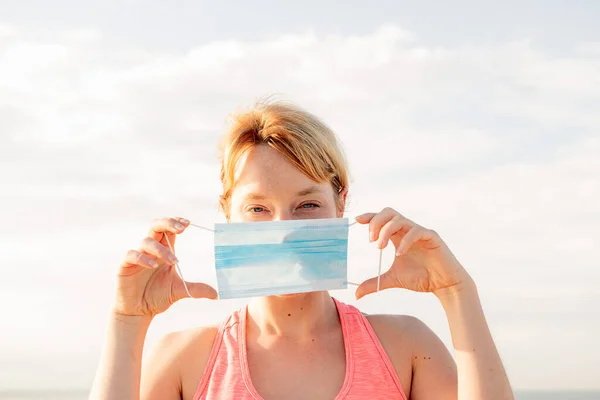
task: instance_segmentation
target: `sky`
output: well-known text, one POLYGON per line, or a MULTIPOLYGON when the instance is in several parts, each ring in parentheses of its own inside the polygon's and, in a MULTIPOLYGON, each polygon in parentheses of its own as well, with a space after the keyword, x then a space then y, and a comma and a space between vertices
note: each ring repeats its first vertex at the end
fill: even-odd
MULTIPOLYGON (((296 103, 322 118, 341 138, 352 170, 348 217, 390 206, 424 226, 437 230, 476 281, 492 332, 515 389, 600 389, 600 262, 595 252, 600 246, 600 5, 596 1, 458 2, 355 1, 229 2, 139 0, 91 2, 57 0, 52 2, 0 0, 0 219, 7 227, 0 231, 1 276, 0 281, 0 389, 35 388, 88 388, 93 378, 105 332, 117 268, 127 249, 137 247, 153 218, 179 215, 206 226, 224 220, 216 211, 220 189, 217 144, 230 114, 269 94, 296 103)), ((389 290, 355 301, 351 289, 331 293, 368 313, 411 314, 426 322, 450 348, 452 343, 442 308, 433 296, 397 290, 389 290)), ((185 300, 155 319, 148 334, 147 350, 166 332, 219 322, 246 300, 185 300)), ((178 255, 186 279, 216 283, 210 233, 189 229, 178 241, 178 255)), ((368 243, 366 228, 355 225, 350 233, 349 280, 358 281, 376 275, 378 251, 368 243)))

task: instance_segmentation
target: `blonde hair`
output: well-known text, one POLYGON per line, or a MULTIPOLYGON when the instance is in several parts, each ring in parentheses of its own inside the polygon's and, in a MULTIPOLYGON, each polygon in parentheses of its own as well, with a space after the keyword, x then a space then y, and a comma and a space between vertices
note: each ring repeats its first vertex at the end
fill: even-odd
MULTIPOLYGON (((283 155, 304 174, 318 183, 330 182, 336 194, 348 188, 349 178, 347 163, 341 145, 332 130, 315 116, 294 105, 279 101, 260 101, 250 110, 234 114, 231 118, 231 125, 224 136, 220 147, 221 163, 221 172, 220 176, 223 188, 221 205, 226 216, 229 217, 229 200, 235 184, 235 169, 242 156, 251 148, 258 145, 268 145, 283 155)), ((344 204, 338 204, 338 209, 343 209, 344 204)))

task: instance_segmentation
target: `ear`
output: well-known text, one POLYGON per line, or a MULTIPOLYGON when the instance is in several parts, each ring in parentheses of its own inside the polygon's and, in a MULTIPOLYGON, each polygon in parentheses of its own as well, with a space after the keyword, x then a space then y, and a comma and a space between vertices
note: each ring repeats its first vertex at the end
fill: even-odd
POLYGON ((348 188, 344 187, 339 191, 338 196, 338 203, 337 201, 338 207, 338 218, 342 218, 344 214, 345 210, 346 203, 348 191, 348 188))

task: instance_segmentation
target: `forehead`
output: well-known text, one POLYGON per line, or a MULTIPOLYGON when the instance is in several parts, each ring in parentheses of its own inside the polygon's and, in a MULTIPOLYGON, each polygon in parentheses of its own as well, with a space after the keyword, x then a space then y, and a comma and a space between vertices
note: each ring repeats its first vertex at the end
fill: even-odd
POLYGON ((263 192, 276 192, 297 193, 309 187, 317 187, 322 191, 328 188, 332 190, 330 183, 320 183, 313 180, 301 171, 289 160, 277 151, 265 145, 259 145, 253 147, 241 158, 236 167, 234 193, 263 192))

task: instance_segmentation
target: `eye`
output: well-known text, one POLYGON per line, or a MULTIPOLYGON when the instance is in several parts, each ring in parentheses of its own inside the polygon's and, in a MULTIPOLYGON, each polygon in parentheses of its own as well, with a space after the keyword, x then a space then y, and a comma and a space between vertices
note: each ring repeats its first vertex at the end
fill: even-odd
POLYGON ((261 213, 265 211, 266 210, 262 207, 259 206, 249 207, 249 211, 253 213, 261 213))
POLYGON ((315 203, 305 203, 301 205, 300 208, 307 209, 319 208, 319 205, 315 203))

